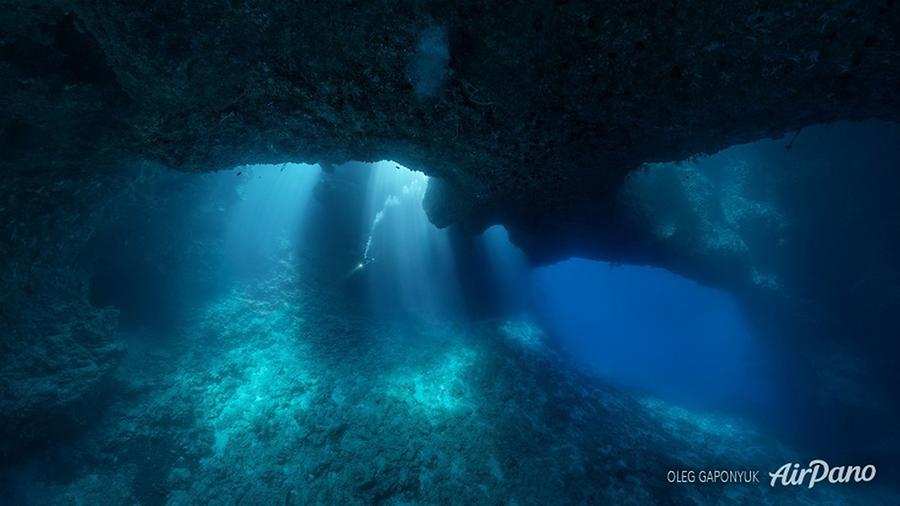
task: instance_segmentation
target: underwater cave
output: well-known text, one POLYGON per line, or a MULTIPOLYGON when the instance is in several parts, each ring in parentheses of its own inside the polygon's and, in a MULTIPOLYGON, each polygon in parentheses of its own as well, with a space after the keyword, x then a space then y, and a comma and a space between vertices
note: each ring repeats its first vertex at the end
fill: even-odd
POLYGON ((175 0, 149 4, 60 0, 56 2, 6 2, 0 51, 4 112, 0 117, 0 254, 0 504, 77 504, 896 504, 900 498, 897 436, 900 305, 900 93, 900 7, 884 2, 764 6, 756 2, 657 4, 525 2, 513 10, 486 2, 311 4, 265 0, 199 4, 175 0))

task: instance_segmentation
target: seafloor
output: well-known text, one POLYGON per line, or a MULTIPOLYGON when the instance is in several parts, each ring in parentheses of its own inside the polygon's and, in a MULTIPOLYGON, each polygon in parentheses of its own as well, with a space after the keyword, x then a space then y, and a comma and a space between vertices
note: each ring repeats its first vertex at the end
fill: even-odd
POLYGON ((764 470, 757 485, 669 484, 665 472, 670 469, 757 469, 797 460, 792 452, 738 420, 696 413, 647 397, 627 395, 575 371, 548 342, 540 327, 526 320, 489 320, 471 325, 377 321, 364 316, 326 287, 296 275, 296 259, 284 260, 266 281, 239 285, 197 308, 189 325, 169 336, 165 346, 139 346, 157 337, 149 335, 134 336, 126 359, 114 378, 126 392, 109 400, 109 406, 91 414, 91 427, 71 443, 45 450, 44 455, 12 473, 2 491, 12 503, 97 505, 110 504, 602 504, 762 504, 837 504, 860 500, 863 491, 874 504, 886 500, 870 488, 824 487, 801 491, 769 487, 764 470))

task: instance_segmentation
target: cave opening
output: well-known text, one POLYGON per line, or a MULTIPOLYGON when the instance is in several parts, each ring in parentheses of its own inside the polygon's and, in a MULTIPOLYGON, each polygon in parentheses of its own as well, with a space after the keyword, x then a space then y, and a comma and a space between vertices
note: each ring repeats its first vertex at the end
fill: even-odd
POLYGON ((210 174, 176 174, 158 169, 139 201, 94 240, 90 300, 97 306, 113 305, 119 309, 122 332, 134 350, 152 349, 155 337, 176 335, 196 314, 242 285, 289 278, 292 284, 308 283, 339 297, 361 315, 387 321, 427 321, 466 322, 499 318, 541 328, 546 345, 562 351, 576 367, 614 384, 688 406, 711 410, 757 412, 771 402, 771 371, 766 370, 765 354, 746 326, 735 302, 725 291, 708 288, 664 270, 575 258, 536 268, 511 241, 505 227, 496 224, 475 237, 432 225, 421 205, 429 178, 392 161, 347 164, 325 171, 317 164, 248 165, 210 174))
MULTIPOLYGON (((459 322, 499 318, 541 328, 546 345, 560 350, 576 368, 622 387, 686 406, 757 416, 772 404, 771 371, 766 370, 765 353, 747 328, 735 303, 725 291, 708 288, 659 268, 616 265, 576 258, 544 267, 533 267, 499 224, 474 237, 433 226, 421 205, 429 177, 388 160, 374 163, 348 163, 324 172, 318 164, 249 165, 211 174, 175 174, 159 171, 136 205, 96 240, 90 300, 97 306, 113 305, 121 311, 122 334, 138 354, 170 341, 199 313, 244 285, 265 282, 326 286, 326 296, 337 296, 363 316, 389 322, 430 321, 459 322)), ((293 295, 296 285, 266 293, 270 305, 293 295)))
POLYGON ((288 265, 298 270, 298 277, 320 280, 368 312, 382 317, 407 315, 422 318, 449 318, 463 313, 450 231, 432 226, 421 204, 429 177, 389 160, 375 163, 350 162, 325 171, 317 164, 246 165, 220 172, 200 174, 176 173, 156 166, 145 170, 140 190, 93 239, 81 261, 90 273, 90 300, 96 307, 116 306, 123 329, 169 333, 203 303, 237 285, 262 280, 288 265))
POLYGON ((660 268, 612 263, 575 258, 533 270, 534 311, 557 338, 559 346, 581 367, 615 383, 686 406, 754 415, 773 407, 773 372, 768 351, 750 329, 739 307, 730 294, 719 289, 709 288, 660 268))

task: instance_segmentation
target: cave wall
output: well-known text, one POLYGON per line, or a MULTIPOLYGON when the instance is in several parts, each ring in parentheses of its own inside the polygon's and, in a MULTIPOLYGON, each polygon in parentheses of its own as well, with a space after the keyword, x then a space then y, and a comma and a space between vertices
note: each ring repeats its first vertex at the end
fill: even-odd
POLYGON ((711 156, 678 163, 653 164, 631 174, 619 194, 620 205, 640 229, 651 230, 659 249, 667 252, 661 265, 675 272, 728 289, 739 300, 758 338, 767 341, 783 365, 781 386, 791 403, 814 415, 816 429, 804 429, 819 435, 830 430, 832 438, 862 455, 895 450, 895 443, 879 428, 879 421, 897 416, 898 394, 894 387, 900 380, 895 364, 900 350, 896 333, 900 323, 900 264, 896 255, 900 217, 896 196, 900 158, 900 124, 871 121, 815 126, 777 140, 736 146, 711 156))
POLYGON ((573 237, 557 235, 558 255, 579 244, 576 236, 595 227, 612 232, 607 198, 627 172, 646 162, 675 160, 833 119, 897 118, 897 30, 900 14, 893 2, 627 2, 535 2, 512 9, 500 2, 326 2, 227 1, 213 3, 63 0, 55 2, 8 2, 4 7, 0 77, 6 112, 2 129, 5 148, 16 156, 3 158, 4 170, 96 170, 132 158, 148 158, 181 170, 212 170, 246 163, 371 161, 389 158, 443 179, 429 198, 432 220, 441 226, 460 221, 477 229, 496 220, 539 235, 564 223, 573 237))
POLYGON ((900 8, 890 1, 812 2, 535 2, 510 8, 501 2, 328 2, 226 1, 214 3, 60 0, 53 2, 3 2, 0 77, 5 115, 0 121, 1 170, 9 178, 36 178, 120 170, 124 164, 141 158, 186 171, 218 170, 246 163, 319 162, 326 167, 344 162, 390 159, 433 176, 425 205, 434 224, 478 231, 501 222, 535 262, 547 262, 574 254, 626 261, 665 263, 670 252, 658 250, 651 231, 638 228, 615 202, 615 193, 628 173, 646 162, 672 161, 795 130, 806 125, 844 119, 897 119, 900 115, 898 47, 900 8))
POLYGON ((0 322, 0 349, 3 359, 0 369, 0 432, 0 460, 11 463, 20 452, 55 439, 62 433, 82 427, 90 421, 83 414, 97 411, 84 408, 105 394, 108 379, 123 355, 124 349, 115 336, 118 320, 118 310, 96 307, 88 301, 89 273, 79 265, 78 259, 92 235, 107 222, 109 211, 128 199, 135 174, 125 170, 114 175, 47 179, 37 174, 30 178, 8 176, 0 180, 0 213, 4 217, 0 222, 0 322))

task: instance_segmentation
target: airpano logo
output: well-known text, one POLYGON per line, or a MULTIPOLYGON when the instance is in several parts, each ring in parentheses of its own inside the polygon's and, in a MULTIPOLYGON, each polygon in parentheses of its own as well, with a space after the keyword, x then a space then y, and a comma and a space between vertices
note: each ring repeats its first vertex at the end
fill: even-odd
POLYGON ((824 460, 816 459, 809 462, 808 466, 801 469, 799 463, 786 463, 773 473, 768 473, 771 479, 770 486, 775 488, 776 484, 783 486, 801 486, 806 484, 809 489, 824 481, 834 484, 839 484, 869 482, 874 479, 877 471, 875 466, 871 464, 863 466, 839 466, 831 467, 824 460))

